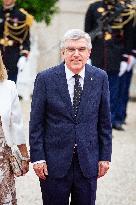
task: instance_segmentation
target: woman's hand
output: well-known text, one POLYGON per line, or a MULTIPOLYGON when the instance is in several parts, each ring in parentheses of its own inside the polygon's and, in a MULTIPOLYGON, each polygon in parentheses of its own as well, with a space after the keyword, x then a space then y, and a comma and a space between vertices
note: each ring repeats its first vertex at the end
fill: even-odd
POLYGON ((29 170, 29 161, 31 160, 27 159, 29 160, 22 160, 22 170, 24 176, 29 170))
POLYGON ((26 144, 20 144, 22 145, 17 145, 22 156, 22 170, 24 176, 29 170, 29 164, 30 160, 27 149, 26 144))

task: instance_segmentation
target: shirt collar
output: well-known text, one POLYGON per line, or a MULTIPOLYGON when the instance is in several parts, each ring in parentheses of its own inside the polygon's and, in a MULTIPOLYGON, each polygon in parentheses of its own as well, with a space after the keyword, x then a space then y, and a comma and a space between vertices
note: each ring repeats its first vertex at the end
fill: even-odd
MULTIPOLYGON (((67 66, 65 63, 65 67, 66 79, 69 80, 75 75, 67 66)), ((85 65, 84 68, 81 70, 79 74, 82 79, 84 79, 85 75, 85 65)))

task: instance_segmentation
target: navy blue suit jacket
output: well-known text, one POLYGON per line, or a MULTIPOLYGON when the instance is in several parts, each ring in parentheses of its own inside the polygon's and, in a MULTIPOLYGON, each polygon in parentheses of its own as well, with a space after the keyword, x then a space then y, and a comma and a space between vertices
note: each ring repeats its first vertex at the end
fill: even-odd
POLYGON ((111 148, 112 144, 111 133, 110 108, 109 101, 109 94, 107 74, 102 70, 87 64, 85 66, 85 75, 83 91, 76 122, 74 116, 65 73, 64 64, 62 64, 44 71, 38 74, 35 83, 32 102, 30 121, 30 151, 31 161, 33 162, 41 160, 46 160, 48 167, 48 172, 51 177, 61 177, 65 176, 72 162, 73 148, 76 140, 77 145, 79 161, 84 176, 88 177, 97 176, 98 172, 98 161, 102 160, 109 161, 111 160, 111 148))

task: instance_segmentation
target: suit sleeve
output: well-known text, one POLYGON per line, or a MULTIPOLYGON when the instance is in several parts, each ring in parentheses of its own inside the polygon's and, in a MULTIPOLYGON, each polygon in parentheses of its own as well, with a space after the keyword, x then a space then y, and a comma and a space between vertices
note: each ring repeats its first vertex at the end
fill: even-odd
POLYGON ((108 81, 108 77, 105 73, 104 77, 102 89, 101 102, 100 101, 99 115, 98 126, 99 144, 99 161, 111 161, 112 143, 112 131, 111 122, 110 105, 110 97, 108 81))
POLYGON ((95 8, 95 4, 91 4, 88 9, 85 16, 85 23, 84 28, 85 32, 89 33, 95 28, 97 24, 96 19, 94 16, 95 8))
POLYGON ((134 40, 135 38, 133 34, 134 34, 133 31, 134 31, 133 22, 135 20, 132 19, 129 23, 124 26, 124 48, 123 53, 126 54, 131 54, 131 52, 134 46, 134 40))
POLYGON ((46 105, 46 92, 45 81, 42 75, 40 74, 38 74, 36 78, 32 100, 31 111, 30 117, 29 134, 30 148, 30 152, 31 162, 34 162, 42 160, 46 160, 46 158, 44 148, 45 129, 45 125, 46 105))
POLYGON ((26 38, 23 43, 23 50, 30 51, 30 30, 29 32, 30 28, 30 27, 27 28, 29 29, 26 37, 26 38))
POLYGON ((25 32, 23 34, 23 39, 25 36, 25 38, 22 44, 23 48, 22 49, 21 54, 28 54, 30 50, 30 27, 32 26, 33 20, 33 16, 28 13, 28 12, 23 9, 20 9, 21 16, 22 15, 23 15, 25 23, 25 32))

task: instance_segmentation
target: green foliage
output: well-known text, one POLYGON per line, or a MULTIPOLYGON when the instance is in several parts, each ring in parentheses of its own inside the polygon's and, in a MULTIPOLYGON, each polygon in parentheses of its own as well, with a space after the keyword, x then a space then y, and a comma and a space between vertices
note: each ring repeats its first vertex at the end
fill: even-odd
MULTIPOLYGON (((33 15, 36 21, 39 22, 43 20, 45 21, 47 25, 51 22, 51 18, 53 14, 55 14, 58 10, 58 6, 57 8, 56 3, 59 1, 57 0, 16 0, 16 3, 19 8, 23 8, 29 12, 29 13, 33 15)), ((0 0, 0 4, 2 4, 2 0, 0 0)))

